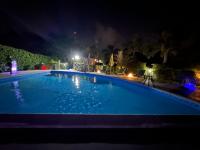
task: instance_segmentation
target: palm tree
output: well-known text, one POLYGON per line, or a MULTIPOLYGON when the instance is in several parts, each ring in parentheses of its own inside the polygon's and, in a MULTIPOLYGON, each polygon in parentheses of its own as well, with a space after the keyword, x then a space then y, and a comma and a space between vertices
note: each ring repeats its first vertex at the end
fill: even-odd
POLYGON ((117 59, 117 65, 120 66, 120 69, 123 65, 124 58, 123 55, 123 50, 118 50, 117 59))
POLYGON ((112 72, 112 68, 114 65, 114 60, 113 53, 112 53, 109 60, 109 64, 108 64, 110 68, 110 74, 112 72))

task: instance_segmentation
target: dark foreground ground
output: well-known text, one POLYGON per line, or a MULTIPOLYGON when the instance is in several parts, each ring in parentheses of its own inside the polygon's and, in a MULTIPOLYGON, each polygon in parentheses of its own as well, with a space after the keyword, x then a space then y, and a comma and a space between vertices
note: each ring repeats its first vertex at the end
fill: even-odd
POLYGON ((2 145, 0 145, 0 149, 3 150, 153 150, 157 149, 162 150, 199 150, 199 148, 197 145, 187 144, 182 144, 184 145, 178 144, 150 144, 146 145, 132 144, 117 144, 99 143, 90 143, 82 144, 84 143, 81 143, 77 144, 12 144, 6 145, 8 144, 2 145))
POLYGON ((160 129, 104 129, 41 129, 35 129, 8 129, 0 130, 1 132, 0 150, 46 150, 44 149, 53 150, 94 150, 92 149, 99 150, 153 150, 157 149, 166 150, 173 150, 171 149, 180 150, 200 150, 198 134, 200 133, 198 129, 193 130, 188 128, 174 128, 166 130, 160 129))

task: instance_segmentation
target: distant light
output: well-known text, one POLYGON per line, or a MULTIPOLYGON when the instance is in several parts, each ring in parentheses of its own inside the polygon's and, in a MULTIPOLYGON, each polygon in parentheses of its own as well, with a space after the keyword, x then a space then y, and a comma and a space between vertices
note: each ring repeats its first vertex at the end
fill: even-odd
POLYGON ((130 72, 127 76, 127 77, 132 78, 133 76, 132 72, 131 74, 130 72))
POLYGON ((101 71, 99 70, 97 70, 97 73, 101 73, 101 71))
POLYGON ((74 60, 74 57, 71 59, 74 60))
POLYGON ((79 55, 75 55, 74 59, 75 57, 75 60, 79 60, 80 58, 80 56, 79 55))

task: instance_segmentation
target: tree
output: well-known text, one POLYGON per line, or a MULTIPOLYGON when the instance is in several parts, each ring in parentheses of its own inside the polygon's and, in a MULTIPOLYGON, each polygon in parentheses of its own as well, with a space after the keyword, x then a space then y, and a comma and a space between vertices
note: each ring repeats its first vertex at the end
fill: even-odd
POLYGON ((121 67, 123 66, 123 60, 124 62, 123 55, 123 51, 121 50, 118 51, 117 61, 117 65, 121 67))
POLYGON ((133 36, 135 37, 131 40, 123 44, 123 58, 126 58, 122 60, 124 61, 122 62, 123 66, 128 67, 128 65, 132 63, 134 60, 134 53, 140 49, 139 47, 141 46, 141 38, 137 35, 138 36, 133 36))
POLYGON ((160 41, 160 45, 161 57, 163 57, 163 62, 161 63, 166 64, 168 60, 169 53, 171 53, 175 55, 176 53, 173 47, 172 38, 172 34, 166 31, 163 31, 161 34, 160 41))
POLYGON ((91 58, 96 58, 97 60, 100 56, 100 53, 99 49, 96 49, 98 48, 94 45, 92 45, 87 48, 86 49, 86 54, 88 58, 89 54, 91 58))
POLYGON ((110 68, 110 74, 112 69, 112 68, 114 65, 114 60, 113 53, 110 55, 109 64, 108 64, 110 68))
POLYGON ((103 60, 104 64, 107 64, 105 65, 109 64, 110 57, 111 55, 114 51, 114 46, 112 45, 108 45, 107 48, 103 49, 101 55, 101 59, 103 60))

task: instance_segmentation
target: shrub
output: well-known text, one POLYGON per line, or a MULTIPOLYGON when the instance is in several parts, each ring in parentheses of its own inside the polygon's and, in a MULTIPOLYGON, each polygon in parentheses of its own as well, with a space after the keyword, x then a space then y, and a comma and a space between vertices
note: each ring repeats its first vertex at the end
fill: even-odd
POLYGON ((156 72, 157 80, 161 82, 176 82, 183 83, 183 81, 188 80, 193 83, 197 82, 195 80, 195 72, 191 70, 181 70, 170 68, 160 65, 161 66, 157 67, 156 72))
POLYGON ((196 84, 195 73, 194 71, 190 70, 181 70, 183 71, 178 71, 176 75, 176 80, 181 83, 186 80, 190 81, 192 83, 196 84))
POLYGON ((136 75, 140 77, 144 76, 145 70, 143 69, 138 69, 136 73, 136 75))
POLYGON ((0 65, 3 66, 7 64, 8 64, 8 59, 6 59, 10 56, 17 61, 18 69, 19 70, 23 70, 34 69, 34 66, 40 64, 45 63, 43 64, 48 64, 53 60, 50 57, 38 54, 34 54, 30 52, 26 51, 22 49, 17 49, 12 47, 1 45, 0 46, 0 65))

